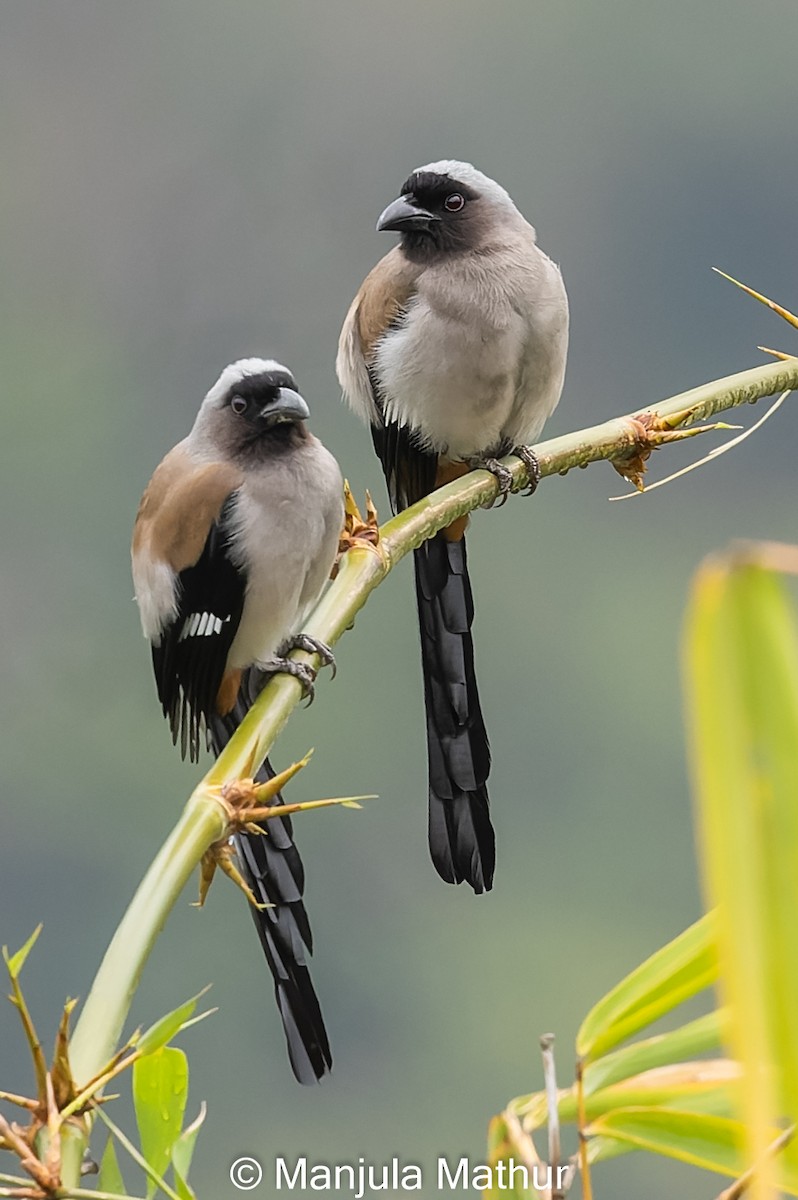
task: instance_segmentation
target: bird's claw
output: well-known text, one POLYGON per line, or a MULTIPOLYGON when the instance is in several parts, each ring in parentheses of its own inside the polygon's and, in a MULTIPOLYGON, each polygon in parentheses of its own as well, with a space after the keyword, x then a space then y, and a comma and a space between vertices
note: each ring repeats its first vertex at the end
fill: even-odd
POLYGON ((527 470, 528 482, 527 488, 521 495, 528 496, 534 494, 541 479, 541 471, 540 464, 537 457, 531 449, 524 445, 518 445, 513 448, 512 453, 522 461, 527 470))
POLYGON ((475 464, 480 468, 485 469, 495 477, 499 486, 499 494, 489 506, 494 507, 498 498, 498 506, 501 507, 506 501, 512 487, 513 479, 512 472, 494 457, 486 457, 475 464))
MULTIPOLYGON (((513 475, 511 470, 493 456, 489 456, 471 462, 472 469, 477 468, 485 469, 495 477, 499 486, 499 494, 489 507, 495 507, 497 500, 499 508, 505 503, 513 485, 513 475)), ((541 477, 541 471, 539 462, 533 451, 523 444, 513 447, 511 453, 522 461, 527 470, 528 482, 527 488, 522 494, 527 496, 533 494, 537 487, 541 477)))
POLYGON ((310 705, 315 697, 315 682, 317 675, 317 671, 307 663, 299 662, 286 658, 276 658, 270 665, 270 670, 274 673, 287 674, 297 679, 302 685, 304 694, 310 705))
POLYGON ((291 638, 287 644, 288 650, 297 649, 316 655, 322 660, 322 666, 331 666, 331 679, 335 678, 337 671, 337 666, 334 654, 329 646, 325 642, 303 633, 298 633, 291 638))

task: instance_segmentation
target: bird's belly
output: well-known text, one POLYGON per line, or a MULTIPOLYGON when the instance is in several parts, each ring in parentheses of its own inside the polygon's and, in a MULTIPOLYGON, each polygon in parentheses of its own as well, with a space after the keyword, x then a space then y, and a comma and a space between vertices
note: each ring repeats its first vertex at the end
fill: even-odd
POLYGON ((242 617, 227 658, 227 668, 245 668, 255 663, 265 664, 273 659, 287 639, 300 630, 301 624, 323 589, 334 561, 343 520, 342 478, 336 461, 317 444, 290 472, 274 466, 260 484, 249 482, 253 492, 259 485, 263 494, 239 498, 234 517, 233 555, 246 567, 247 583, 242 617))
POLYGON ((522 336, 519 324, 512 322, 501 328, 470 328, 449 319, 437 319, 428 312, 422 321, 411 316, 404 326, 388 335, 378 347, 375 364, 388 418, 418 431, 429 448, 445 452, 452 458, 464 458, 494 449, 499 444, 514 403, 517 365, 521 354, 522 336))
POLYGON ((291 633, 295 632, 298 604, 297 587, 286 586, 288 580, 280 582, 279 575, 270 573, 268 578, 259 577, 260 573, 256 572, 249 579, 241 621, 228 654, 227 663, 228 669, 248 667, 254 663, 266 664, 274 657, 280 646, 291 633))

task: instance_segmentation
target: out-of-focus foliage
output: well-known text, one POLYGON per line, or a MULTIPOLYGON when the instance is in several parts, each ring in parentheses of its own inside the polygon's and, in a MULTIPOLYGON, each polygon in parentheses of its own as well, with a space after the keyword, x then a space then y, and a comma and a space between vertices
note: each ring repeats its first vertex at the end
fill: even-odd
MULTIPOLYGON (((749 1190, 759 1200, 771 1200, 782 1191, 798 1194, 798 1166, 792 1133, 798 1120, 798 945, 796 941, 798 895, 798 625, 779 571, 798 571, 798 548, 767 543, 746 545, 708 560, 697 574, 688 611, 685 652, 688 727, 696 790, 700 862, 711 912, 626 977, 591 1009, 577 1033, 578 1080, 558 1095, 558 1119, 576 1124, 586 1140, 587 1162, 596 1163, 637 1148, 737 1178, 754 1169, 749 1190), (711 984, 725 1007, 678 1028, 623 1047, 615 1048, 711 984), (723 1048, 732 1058, 693 1059, 694 1054, 715 1055, 723 1048)), ((489 1138, 492 1167, 539 1160, 532 1136, 550 1121, 547 1095, 543 1092, 514 1100, 492 1123, 489 1138)), ((539 1191, 517 1185, 515 1196, 537 1196, 539 1191)), ((484 1193, 489 1199, 505 1193, 499 1184, 484 1193)))
MULTIPOLYGON (((369 485, 384 517, 388 507, 367 434, 340 404, 332 366, 337 332, 354 289, 392 239, 374 232, 375 219, 412 167, 441 156, 468 157, 507 186, 563 269, 572 300, 573 336, 566 391, 549 429, 561 433, 761 360, 754 345, 774 342, 774 318, 710 274, 714 263, 795 308, 798 250, 794 238, 794 0, 656 5, 467 0, 317 2, 174 0, 164 6, 5 0, 0 15, 0 356, 3 399, 0 447, 2 658, 0 897, 3 942, 18 946, 43 918, 42 950, 27 963, 27 991, 41 1027, 55 1027, 63 994, 83 997, 112 931, 198 773, 178 760, 160 716, 129 579, 128 538, 140 492, 161 454, 187 431, 201 396, 227 361, 247 352, 273 353, 293 366, 313 411, 313 427, 340 459, 357 495, 369 485)), ((610 468, 592 468, 474 519, 468 549, 475 590, 477 667, 494 756, 491 790, 500 853, 495 892, 481 899, 441 884, 427 860, 424 733, 410 565, 383 587, 340 650, 338 675, 280 739, 278 767, 315 745, 305 796, 380 793, 356 820, 296 818, 316 948, 312 968, 333 1039, 334 1077, 317 1092, 293 1087, 269 981, 242 897, 217 887, 204 911, 180 907, 145 976, 132 1020, 146 1024, 172 1003, 176 973, 188 995, 213 979, 217 1028, 192 1063, 192 1093, 211 1102, 192 1174, 215 1195, 227 1194, 229 1164, 241 1153, 260 1155, 270 1181, 275 1154, 424 1162, 483 1144, 485 1115, 528 1086, 537 1032, 554 1027, 562 1046, 573 1039, 588 1002, 699 915, 674 648, 688 576, 707 548, 733 536, 794 538, 796 407, 790 400, 755 442, 648 498, 607 506, 619 484, 610 468)), ((686 1177, 676 1168, 632 1155, 601 1178, 617 1200, 671 1198, 686 1177)), ((26 1088, 30 1071, 9 1012, 0 1011, 0 1056, 10 1087, 26 1088)), ((682 453, 651 458, 651 478, 682 453)))
MULTIPOLYGON (((728 1046, 744 1069, 737 1107, 746 1124, 748 1163, 763 1163, 751 1190, 756 1200, 766 1200, 775 1195, 779 1166, 768 1153, 777 1119, 793 1126, 798 1120, 798 714, 798 633, 793 608, 779 575, 762 564, 762 559, 798 568, 798 549, 749 547, 705 563, 694 587, 687 628, 688 717, 698 808, 702 870, 708 901, 717 905, 720 990, 730 1013, 728 1046)), ((798 1154, 792 1142, 784 1154, 794 1173, 798 1165, 798 1154)))
MULTIPOLYGON (((723 1172, 731 1161, 738 1167, 745 1159, 730 1156, 728 1119, 733 1113, 732 1094, 740 1076, 736 1064, 714 1056, 696 1060, 693 1055, 718 1055, 726 1025, 726 1013, 717 1010, 673 1029, 615 1048, 660 1020, 716 980, 717 964, 715 917, 710 913, 630 973, 591 1009, 578 1031, 576 1049, 580 1068, 574 1085, 557 1093, 559 1121, 576 1125, 587 1138, 587 1161, 595 1164, 639 1148, 644 1130, 650 1133, 651 1149, 694 1165, 699 1161, 695 1142, 704 1139, 702 1165, 723 1172), (695 1122, 685 1124, 685 1114, 693 1114, 695 1122), (707 1119, 723 1118, 726 1123, 714 1124, 707 1119)), ((488 1200, 504 1195, 499 1173, 500 1165, 537 1160, 534 1135, 548 1124, 548 1105, 545 1091, 515 1099, 490 1123, 489 1148, 496 1186, 485 1193, 488 1200)), ((536 1197, 539 1193, 533 1184, 547 1179, 542 1166, 529 1189, 518 1184, 517 1197, 536 1197)))
MULTIPOLYGON (((148 1200, 159 1190, 173 1200, 196 1200, 187 1178, 195 1144, 206 1110, 204 1103, 197 1118, 184 1129, 183 1121, 188 1093, 188 1061, 183 1051, 167 1044, 179 1033, 210 1015, 210 1011, 196 1015, 198 995, 159 1019, 146 1032, 136 1031, 94 1078, 75 1083, 69 1060, 69 1024, 75 1001, 66 1001, 56 1037, 52 1064, 48 1064, 19 978, 42 929, 40 925, 17 953, 11 954, 3 946, 3 958, 12 987, 11 1004, 16 1009, 33 1066, 36 1093, 28 1096, 0 1089, 1 1106, 14 1110, 13 1121, 0 1112, 1 1183, 38 1186, 42 1195, 60 1186, 67 1139, 75 1132, 74 1121, 103 1122, 144 1173, 148 1200), (138 1149, 109 1116, 104 1104, 119 1097, 108 1095, 108 1084, 131 1072, 134 1109, 142 1148, 138 1149), (174 1187, 163 1179, 170 1168, 174 1187)), ((127 1195, 113 1139, 108 1139, 100 1161, 98 1186, 104 1194, 127 1195)), ((3 1185, 0 1194, 29 1194, 26 1189, 9 1192, 3 1185)))
POLYGON ((138 1196, 143 1185, 148 1200, 160 1194, 172 1200, 196 1200, 196 1194, 187 1181, 198 1133, 205 1120, 206 1110, 204 1103, 197 1117, 183 1129, 183 1123, 188 1095, 189 1069, 186 1054, 174 1046, 161 1046, 138 1058, 132 1067, 133 1101, 139 1136, 140 1148, 110 1119, 106 1108, 97 1110, 96 1115, 110 1130, 100 1164, 98 1189, 112 1193, 127 1195, 117 1150, 119 1145, 137 1165, 139 1182, 133 1194, 138 1196))

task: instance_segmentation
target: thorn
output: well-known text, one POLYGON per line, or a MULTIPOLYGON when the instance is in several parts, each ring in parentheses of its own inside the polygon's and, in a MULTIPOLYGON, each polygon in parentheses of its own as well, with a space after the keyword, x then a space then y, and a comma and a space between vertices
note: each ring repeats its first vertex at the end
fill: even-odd
POLYGON ((341 557, 349 550, 358 547, 377 551, 380 540, 380 534, 377 511, 369 491, 366 492, 366 516, 364 520, 347 481, 344 483, 344 501, 345 515, 344 526, 339 541, 338 554, 330 576, 334 579, 338 571, 341 557))
POLYGON ((12 1093, 0 1091, 0 1099, 7 1102, 30 1111, 35 1111, 39 1109, 39 1104, 37 1100, 12 1093))
POLYGON ((199 908, 203 907, 218 867, 245 894, 250 904, 259 910, 270 906, 259 902, 234 863, 234 853, 226 837, 211 847, 203 856, 201 867, 200 889, 199 900, 192 905, 199 908))
POLYGON ((270 904, 259 902, 234 863, 233 858, 233 853, 226 844, 219 852, 218 865, 226 876, 245 894, 251 905, 260 911, 274 906, 270 904))
MULTIPOLYGON (((637 486, 637 492, 629 492, 619 496, 614 496, 609 498, 611 502, 630 498, 644 491, 650 492, 671 482, 712 461, 741 443, 759 429, 778 410, 789 395, 791 391, 784 391, 774 402, 768 410, 749 428, 740 433, 734 438, 710 450, 706 456, 667 476, 652 483, 645 489, 641 486, 637 486)), ((631 481, 637 485, 637 481, 633 478, 627 476, 631 481)))
POLYGON ((307 765, 314 752, 312 747, 304 757, 264 783, 257 783, 252 779, 242 779, 229 782, 223 785, 219 794, 230 810, 230 819, 233 825, 239 809, 256 804, 262 804, 275 797, 294 776, 307 765))
POLYGON ((376 794, 358 796, 330 798, 289 804, 275 805, 263 808, 239 810, 238 818, 244 827, 251 832, 266 832, 251 822, 259 822, 277 817, 290 816, 297 813, 335 806, 357 809, 362 809, 361 801, 379 798, 376 794))
POLYGON ((716 267, 712 267, 712 270, 779 315, 794 327, 798 329, 798 318, 788 310, 716 267))
POLYGON ((195 907, 202 908, 204 904, 216 873, 217 865, 217 860, 212 846, 202 857, 200 865, 200 872, 199 895, 198 900, 191 905, 195 907))
POLYGON ((226 807, 228 824, 224 836, 208 849, 201 859, 199 895, 194 907, 203 907, 218 867, 246 895, 250 904, 259 910, 272 906, 259 902, 236 865, 230 843, 231 836, 240 832, 268 836, 265 830, 255 823, 302 809, 302 805, 287 806, 270 803, 293 777, 307 765, 313 753, 312 747, 304 757, 262 784, 250 778, 234 780, 212 789, 226 807))
POLYGON ((797 356, 767 347, 759 345, 757 349, 781 361, 788 361, 792 360, 797 356))

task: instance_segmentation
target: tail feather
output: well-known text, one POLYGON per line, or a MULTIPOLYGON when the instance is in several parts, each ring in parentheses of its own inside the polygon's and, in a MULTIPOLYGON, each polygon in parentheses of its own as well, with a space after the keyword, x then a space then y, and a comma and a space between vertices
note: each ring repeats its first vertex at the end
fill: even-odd
POLYGON ((495 858, 495 838, 490 820, 487 790, 484 786, 469 793, 460 791, 452 798, 444 798, 437 795, 430 789, 429 818, 429 841, 434 864, 440 876, 447 882, 454 884, 467 881, 477 894, 491 889, 495 858))
MULTIPOLYGON (((266 821, 263 834, 239 833, 233 839, 242 874, 258 901, 271 906, 260 910, 249 906, 274 983, 277 1003, 284 1029, 290 1062, 296 1078, 302 1084, 314 1084, 328 1074, 332 1065, 331 1051, 319 1003, 305 958, 312 952, 312 935, 303 900, 304 868, 293 839, 291 819, 287 816, 266 821)), ((257 690, 250 677, 244 682, 235 710, 226 718, 212 718, 209 723, 209 740, 214 753, 219 754, 240 722, 257 690)), ((261 783, 273 778, 275 774, 267 758, 255 777, 261 783)), ((271 803, 283 804, 279 794, 271 803)))
POLYGON ((429 843, 434 865, 444 880, 453 883, 468 882, 477 894, 491 889, 495 862, 495 837, 490 818, 486 782, 490 768, 490 751, 476 684, 471 627, 474 612, 464 540, 449 542, 441 532, 415 552, 416 583, 426 707, 429 772, 429 843))

